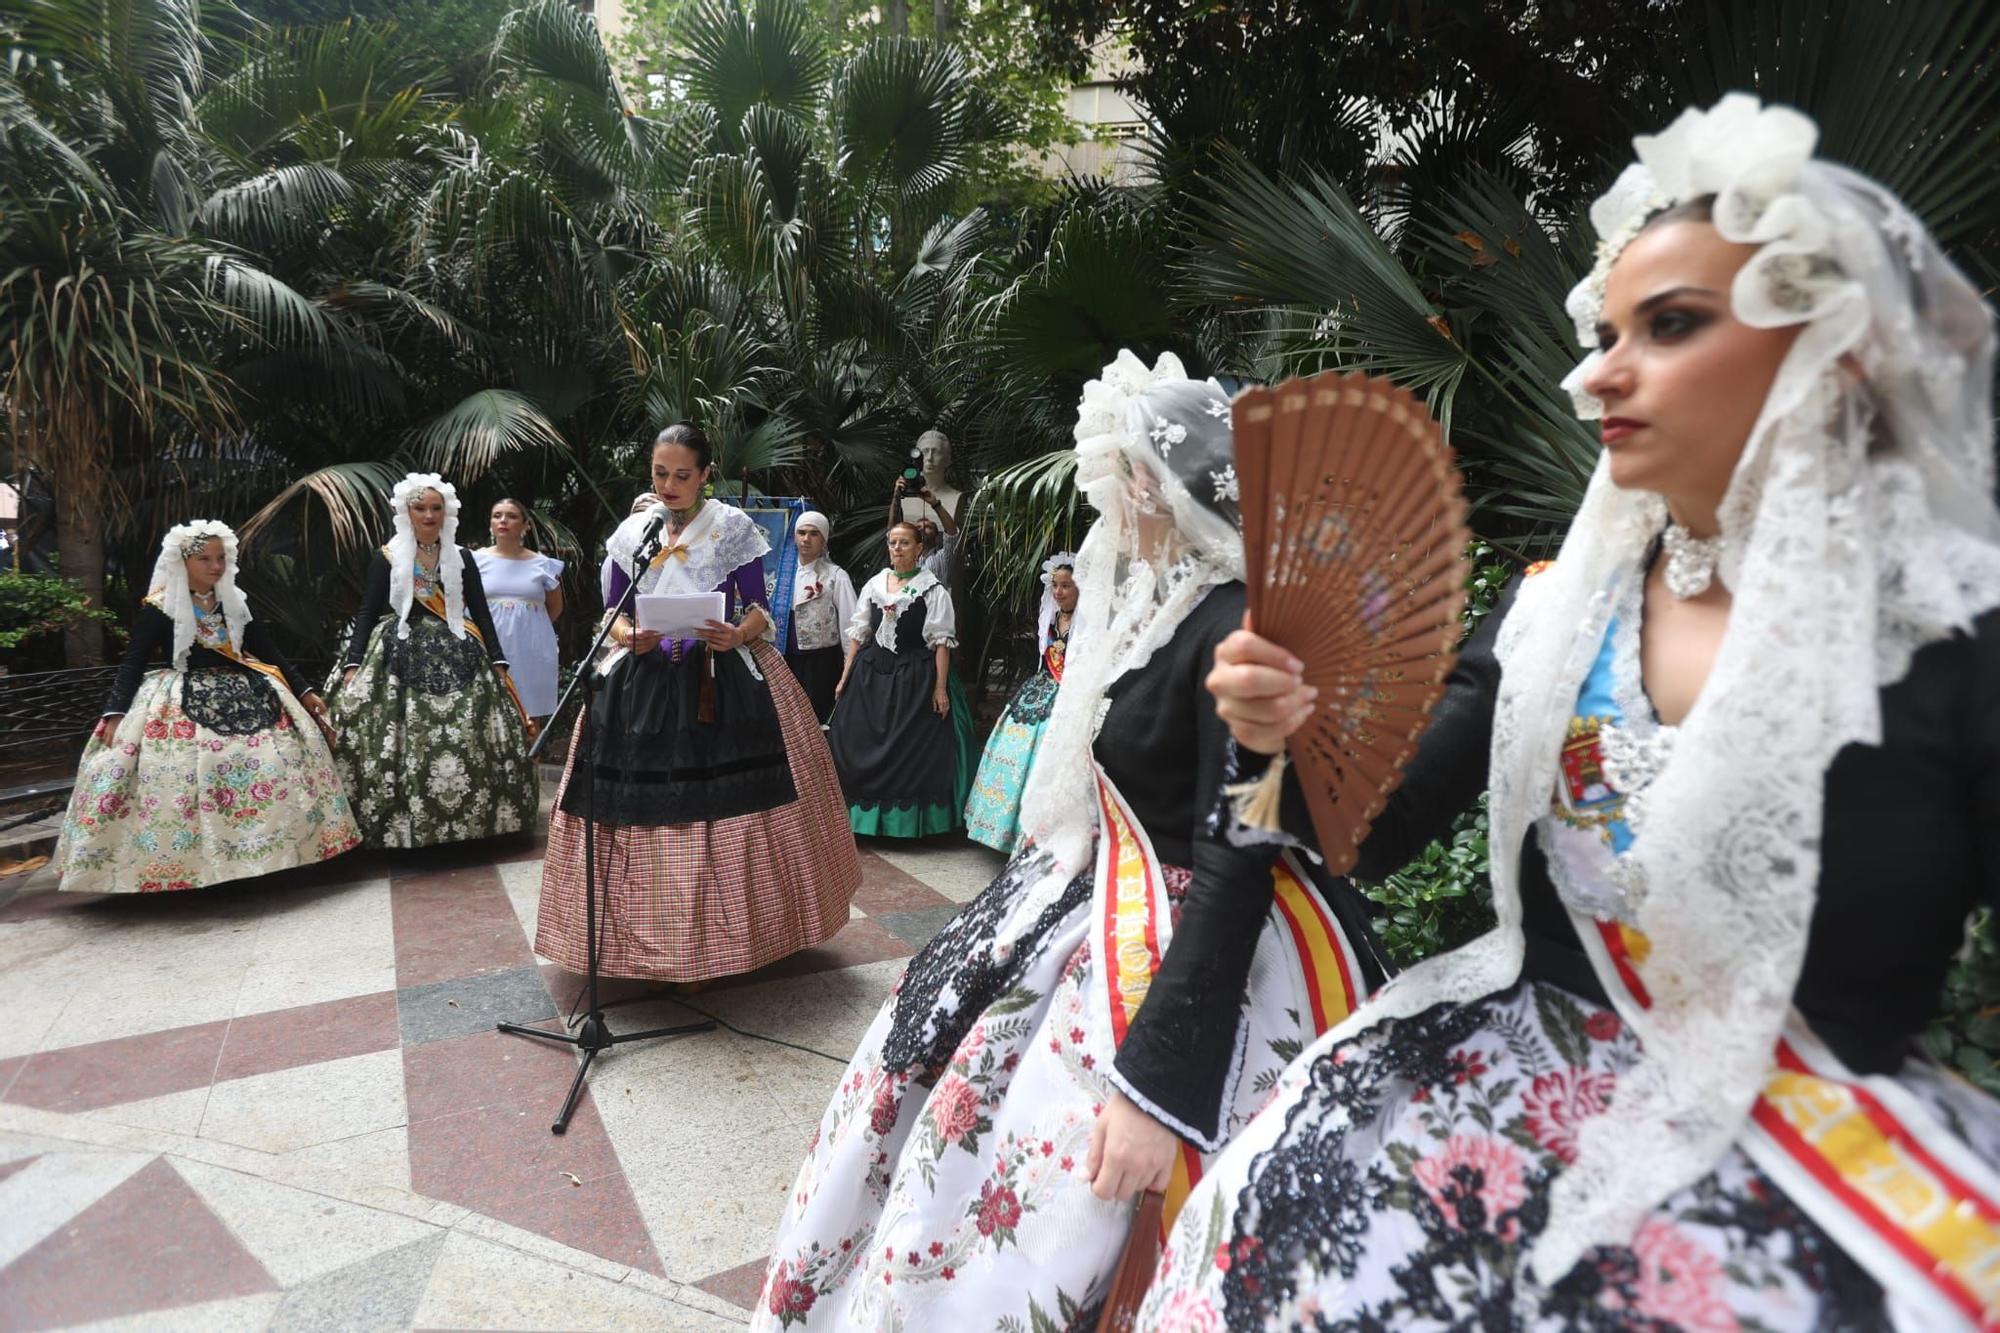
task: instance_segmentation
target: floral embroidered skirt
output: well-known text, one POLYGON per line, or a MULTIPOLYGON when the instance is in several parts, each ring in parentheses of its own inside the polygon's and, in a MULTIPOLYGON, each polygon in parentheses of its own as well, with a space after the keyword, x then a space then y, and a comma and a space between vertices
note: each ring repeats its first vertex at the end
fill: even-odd
POLYGON ((192 672, 156 670, 147 674, 108 742, 92 739, 85 750, 53 860, 64 891, 119 893, 194 889, 327 859, 358 845, 359 832, 323 737, 296 697, 256 673, 217 669, 192 672))
POLYGON ((986 744, 965 810, 965 821, 969 838, 1010 855, 1020 844, 1019 807, 1025 787, 1059 684, 1046 671, 1039 671, 1020 687, 1002 714, 986 744))
MULTIPOLYGON (((724 682, 731 688, 767 688, 787 758, 787 799, 764 808, 704 821, 663 824, 597 824, 593 835, 598 893, 599 971, 608 976, 682 982, 746 972, 822 942, 845 927, 862 872, 832 760, 811 705, 775 649, 762 641, 749 646, 764 683, 747 673, 724 682)), ((586 822, 564 811, 577 759, 575 741, 550 821, 535 944, 535 952, 581 974, 588 962, 583 836, 586 822)))
POLYGON ((364 660, 351 682, 341 686, 339 666, 328 683, 329 718, 338 736, 334 753, 369 847, 413 848, 532 830, 539 807, 539 787, 519 710, 476 639, 454 637, 439 618, 419 609, 409 615, 409 639, 398 638, 394 617, 386 617, 372 634, 364 660))
MULTIPOLYGON (((1285 1073, 1276 1102, 1229 1148, 1191 1196, 1168 1240, 1139 1321, 1143 1329, 1634 1329, 1721 1333, 1735 1330, 1876 1329, 1896 1327, 1879 1286, 1738 1149, 1643 1221, 1629 1247, 1599 1248, 1551 1288, 1537 1286, 1528 1269, 1528 1251, 1546 1224, 1550 1187, 1575 1156, 1578 1124, 1608 1107, 1639 1049, 1616 1015, 1546 983, 1526 982, 1494 996, 1379 1025, 1343 1043, 1315 1045, 1285 1073)), ((2000 1152, 2000 1122, 1992 1102, 1965 1083, 1911 1060, 1897 1081, 1933 1106, 1987 1159, 2000 1152)))
MULTIPOLYGON (((856 1052, 820 1123, 788 1202, 752 1326, 757 1329, 1091 1329, 1130 1227, 1131 1204, 1096 1199, 1084 1171, 1092 1125, 1113 1087, 1105 1075, 1115 1048, 1085 1002, 1091 986, 1103 984, 1088 941, 1093 876, 1062 877, 1038 850, 1018 855, 910 964, 856 1052)), ((1241 1128, 1268 1098, 1289 1057, 1313 1036, 1298 1016, 1308 1002, 1278 958, 1276 927, 1266 925, 1245 1001, 1248 1024, 1242 1067, 1226 1112, 1229 1133, 1241 1128)), ((1166 868, 1170 893, 1184 893, 1188 872, 1166 868)))

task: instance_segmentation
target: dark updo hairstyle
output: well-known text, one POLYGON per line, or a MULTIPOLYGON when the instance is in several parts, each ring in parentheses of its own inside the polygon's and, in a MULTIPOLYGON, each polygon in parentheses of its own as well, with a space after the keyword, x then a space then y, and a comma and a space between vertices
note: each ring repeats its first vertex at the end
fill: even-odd
POLYGON ((681 422, 669 426, 660 431, 653 443, 654 453, 662 446, 673 445, 683 447, 694 453, 698 461, 698 466, 705 469, 712 464, 712 449, 709 439, 701 428, 691 423, 681 422))
POLYGON ((522 518, 524 539, 533 536, 535 529, 534 521, 528 507, 522 502, 510 496, 504 496, 495 500, 489 507, 489 523, 492 511, 504 504, 514 506, 522 518))

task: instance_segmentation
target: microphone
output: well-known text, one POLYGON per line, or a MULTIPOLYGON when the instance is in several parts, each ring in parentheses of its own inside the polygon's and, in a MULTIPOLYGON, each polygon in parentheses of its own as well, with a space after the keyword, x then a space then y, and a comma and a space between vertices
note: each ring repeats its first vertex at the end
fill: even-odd
POLYGON ((638 550, 638 559, 645 560, 658 553, 660 546, 660 535, 667 521, 669 514, 667 507, 664 504, 657 506, 657 512, 643 531, 638 550))

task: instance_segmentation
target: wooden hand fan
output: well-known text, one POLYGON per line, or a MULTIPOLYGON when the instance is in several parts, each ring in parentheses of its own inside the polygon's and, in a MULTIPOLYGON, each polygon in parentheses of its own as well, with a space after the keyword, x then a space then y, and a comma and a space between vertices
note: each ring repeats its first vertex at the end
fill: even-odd
MULTIPOLYGON (((1239 394, 1231 409, 1243 528, 1249 608, 1254 629, 1304 662, 1304 680, 1319 689, 1316 711, 1288 743, 1327 867, 1340 875, 1353 868, 1361 841, 1395 789, 1455 662, 1465 599, 1467 528, 1461 481, 1438 423, 1414 396, 1379 377, 1329 372, 1239 394)), ((1251 824, 1275 829, 1283 755, 1239 797, 1238 816, 1251 824)))

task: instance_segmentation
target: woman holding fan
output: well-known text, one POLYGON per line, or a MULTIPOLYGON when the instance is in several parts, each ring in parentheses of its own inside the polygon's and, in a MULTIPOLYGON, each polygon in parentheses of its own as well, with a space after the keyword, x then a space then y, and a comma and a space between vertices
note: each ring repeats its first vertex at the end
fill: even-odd
POLYGON ((1064 551, 1045 560, 1042 572, 1043 594, 1038 623, 1039 658, 1036 671, 1011 698, 987 742, 965 812, 968 835, 974 840, 1010 855, 1020 843, 1020 802, 1063 674, 1077 602, 1073 554, 1064 551))
POLYGON ((1242 552, 1233 495, 1215 478, 1231 460, 1227 401, 1217 383, 1189 380, 1171 355, 1150 370, 1128 351, 1086 388, 1077 431, 1077 479, 1100 514, 1076 561, 1079 627, 1022 810, 1027 847, 911 963, 859 1048, 828 1109, 787 1204, 754 1328, 1090 1327, 1089 1310, 1102 1305, 1140 1190, 1166 1189, 1171 1208, 1217 1148, 1249 1120, 1293 1050, 1356 1003, 1370 976, 1328 906, 1275 849, 1237 849, 1204 836, 1220 791, 1227 736, 1202 681, 1215 646, 1243 617, 1242 552))
POLYGON ((369 847, 409 848, 531 830, 539 802, 535 773, 525 754, 530 722, 513 688, 475 558, 455 542, 460 504, 454 487, 436 474, 410 473, 392 489, 394 532, 390 542, 371 557, 364 596, 329 705, 336 736, 335 754, 369 847))
POLYGON ((584 853, 585 820, 595 820, 598 969, 607 976, 692 983, 753 969, 829 938, 846 924, 861 871, 828 752, 809 702, 772 644, 763 561, 770 547, 762 529, 745 512, 704 495, 713 471, 710 442, 698 426, 678 424, 661 431, 650 455, 656 505, 636 509, 608 539, 606 602, 615 607, 635 581, 639 595, 722 593, 724 613, 687 638, 667 638, 624 612, 610 626, 613 653, 586 726, 579 727, 550 822, 535 949, 579 974, 590 961, 584 853))
MULTIPOLYGON (((1993 313, 1912 215, 1880 185, 1812 156, 1818 129, 1801 114, 1737 94, 1635 143, 1640 159, 1593 209, 1600 260, 1569 301, 1588 355, 1566 384, 1603 427, 1604 452, 1557 561, 1521 583, 1463 659, 1440 714, 1362 853, 1361 875, 1391 873, 1489 784, 1495 931, 1404 973, 1288 1070, 1275 1102, 1227 1152, 1181 1215, 1140 1319, 1147 1328, 1385 1327, 1986 1328, 2000 1319, 2000 1106, 1915 1053, 1970 912, 2000 887, 2000 522, 1993 503, 1993 313)), ((1313 706, 1287 653, 1247 632, 1225 642, 1210 683, 1242 744, 1275 752, 1313 706)), ((1294 787, 1285 827, 1308 828, 1294 787)))

